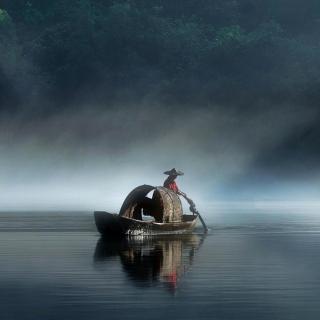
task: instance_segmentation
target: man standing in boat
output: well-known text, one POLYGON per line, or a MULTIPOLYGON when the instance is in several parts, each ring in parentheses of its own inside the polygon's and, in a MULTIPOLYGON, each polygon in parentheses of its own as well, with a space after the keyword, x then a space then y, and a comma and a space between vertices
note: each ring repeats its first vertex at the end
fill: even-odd
POLYGON ((193 214, 197 214, 205 230, 205 232, 208 232, 208 229, 206 225, 199 212, 198 212, 192 199, 188 198, 186 194, 179 190, 179 189, 175 181, 175 179, 179 176, 184 175, 184 173, 174 168, 172 169, 163 173, 169 176, 164 182, 163 186, 166 188, 171 190, 177 194, 182 196, 187 201, 190 206, 190 210, 193 214))
POLYGON ((180 191, 175 181, 175 179, 179 176, 181 176, 185 174, 181 171, 177 170, 174 168, 172 169, 163 173, 169 176, 164 182, 163 186, 166 188, 171 190, 177 194, 183 197, 189 203, 191 212, 196 212, 195 204, 194 203, 192 199, 188 198, 186 194, 184 192, 180 191))
POLYGON ((171 190, 177 194, 182 196, 186 198, 186 194, 179 190, 179 189, 175 181, 175 179, 179 176, 181 176, 185 174, 181 171, 177 170, 174 168, 172 169, 163 173, 169 176, 168 177, 164 182, 163 186, 166 188, 171 190))

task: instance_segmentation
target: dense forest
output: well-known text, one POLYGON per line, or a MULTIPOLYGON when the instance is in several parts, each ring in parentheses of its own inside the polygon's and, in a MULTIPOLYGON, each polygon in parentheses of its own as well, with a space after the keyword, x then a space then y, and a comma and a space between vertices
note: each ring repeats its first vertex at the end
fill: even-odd
POLYGON ((142 101, 150 99, 166 104, 197 105, 207 106, 216 103, 228 107, 236 102, 248 109, 261 101, 314 105, 320 97, 319 85, 320 81, 320 2, 316 0, 299 1, 293 0, 116 0, 2 0, 0 7, 0 107, 5 113, 22 108, 44 113, 77 104, 94 103, 105 107, 117 101, 142 101))

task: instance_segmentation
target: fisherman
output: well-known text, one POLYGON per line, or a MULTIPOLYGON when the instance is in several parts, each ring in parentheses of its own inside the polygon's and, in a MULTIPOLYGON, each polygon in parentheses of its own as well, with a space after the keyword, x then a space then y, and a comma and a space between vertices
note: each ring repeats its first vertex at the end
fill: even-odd
POLYGON ((179 176, 181 176, 185 174, 181 171, 177 170, 174 168, 172 169, 163 173, 169 176, 166 180, 165 180, 163 185, 164 187, 169 189, 186 199, 187 202, 189 203, 191 212, 196 212, 195 209, 196 211, 195 205, 192 199, 188 198, 186 194, 184 192, 180 191, 175 181, 175 179, 179 176))
POLYGON ((182 196, 184 197, 186 196, 185 193, 181 192, 178 187, 175 181, 175 179, 179 176, 181 176, 185 174, 181 171, 177 170, 174 168, 172 169, 163 173, 169 176, 168 177, 164 182, 163 186, 171 190, 177 194, 182 196))

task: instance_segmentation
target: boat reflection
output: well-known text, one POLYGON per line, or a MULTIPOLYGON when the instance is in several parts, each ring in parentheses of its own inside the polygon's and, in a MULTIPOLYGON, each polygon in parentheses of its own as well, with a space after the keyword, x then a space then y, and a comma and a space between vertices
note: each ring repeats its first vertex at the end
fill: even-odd
POLYGON ((129 278, 135 284, 139 286, 153 286, 157 284, 162 284, 171 291, 175 291, 179 282, 192 264, 194 260, 196 252, 200 247, 204 240, 203 236, 201 237, 195 234, 185 235, 165 237, 164 236, 158 237, 136 238, 115 240, 100 238, 97 243, 94 258, 96 264, 106 263, 112 259, 110 257, 119 256, 124 271, 129 278))

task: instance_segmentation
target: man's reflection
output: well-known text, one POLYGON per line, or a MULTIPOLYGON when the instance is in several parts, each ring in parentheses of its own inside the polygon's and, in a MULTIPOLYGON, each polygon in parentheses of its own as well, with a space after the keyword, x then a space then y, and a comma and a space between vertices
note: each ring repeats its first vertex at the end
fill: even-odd
POLYGON ((181 277, 186 271, 192 263, 196 251, 200 246, 204 239, 194 234, 189 235, 165 237, 156 237, 140 239, 129 239, 113 240, 101 238, 97 243, 94 257, 95 263, 107 262, 111 256, 119 256, 123 269, 129 278, 137 285, 141 286, 150 285, 154 285, 158 283, 164 283, 170 290, 174 291, 181 277))

